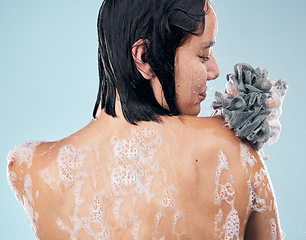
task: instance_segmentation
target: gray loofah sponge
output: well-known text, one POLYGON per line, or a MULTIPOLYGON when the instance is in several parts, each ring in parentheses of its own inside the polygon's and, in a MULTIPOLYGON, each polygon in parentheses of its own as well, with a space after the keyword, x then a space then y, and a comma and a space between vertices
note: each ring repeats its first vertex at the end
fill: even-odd
MULTIPOLYGON (((270 137, 270 131, 271 127, 267 119, 271 113, 271 109, 269 109, 269 100, 272 96, 272 85, 268 78, 268 72, 259 68, 253 69, 250 65, 243 63, 235 65, 233 74, 227 75, 227 80, 226 93, 222 94, 218 92, 215 93, 215 100, 212 106, 216 110, 222 115, 230 128, 234 130, 239 138, 246 139, 251 143, 256 150, 260 150, 270 137)), ((288 86, 284 81, 279 80, 275 84, 277 90, 282 98, 285 94, 288 86)))

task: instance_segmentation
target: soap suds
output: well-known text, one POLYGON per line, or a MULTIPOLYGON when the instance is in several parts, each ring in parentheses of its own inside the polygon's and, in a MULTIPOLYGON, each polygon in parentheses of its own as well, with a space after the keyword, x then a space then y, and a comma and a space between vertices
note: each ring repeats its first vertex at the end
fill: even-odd
POLYGON ((44 182, 46 184, 51 188, 52 191, 53 189, 52 185, 54 184, 58 186, 60 185, 60 182, 50 175, 48 166, 46 169, 42 170, 41 169, 38 173, 40 177, 44 182))
POLYGON ((239 238, 239 234, 240 222, 239 218, 238 213, 235 209, 232 209, 232 210, 228 215, 226 219, 226 222, 224 226, 223 224, 223 229, 225 233, 225 240, 229 240, 234 239, 235 236, 238 240, 239 238))
POLYGON ((9 183, 14 182, 17 180, 17 176, 15 172, 11 171, 10 172, 9 171, 7 175, 8 181, 9 183))
POLYGON ((170 209, 173 208, 174 204, 173 193, 172 195, 171 191, 167 190, 165 190, 163 194, 163 199, 161 201, 161 205, 166 208, 170 209))
POLYGON ((276 223, 274 218, 270 219, 271 236, 271 240, 277 240, 277 234, 276 223))
POLYGON ((27 174, 25 177, 24 184, 24 188, 26 195, 27 198, 31 205, 32 203, 33 205, 32 189, 32 181, 30 177, 30 174, 27 174))
POLYGON ((267 120, 269 124, 270 132, 270 136, 266 144, 268 146, 278 141, 279 136, 281 131, 281 125, 279 119, 282 113, 282 104, 287 89, 287 85, 284 89, 278 84, 276 82, 276 85, 272 87, 270 91, 271 95, 271 98, 275 106, 275 107, 271 109, 271 112, 267 119, 267 120))
POLYGON ((79 174, 75 174, 73 170, 77 170, 81 169, 85 156, 80 153, 73 145, 66 145, 61 148, 58 155, 57 160, 57 166, 59 175, 61 180, 65 186, 67 188, 68 188, 74 184, 76 180, 82 176, 86 176, 86 174, 82 172, 79 174))
POLYGON ((257 161, 253 155, 251 154, 248 146, 242 143, 240 143, 241 157, 242 166, 244 167, 247 173, 248 173, 248 170, 247 163, 252 169, 257 161))
POLYGON ((36 236, 37 234, 37 223, 39 215, 38 213, 33 210, 34 206, 33 198, 32 193, 32 181, 29 173, 25 176, 24 185, 24 189, 25 195, 24 193, 22 197, 23 199, 23 208, 31 225, 33 231, 36 236))
POLYGON ((272 199, 272 191, 270 187, 267 173, 265 169, 261 168, 259 173, 257 172, 255 173, 253 186, 252 187, 250 195, 251 208, 251 212, 255 211, 256 212, 263 213, 267 210, 272 211, 273 200, 272 199))
POLYGON ((220 208, 218 212, 215 216, 215 224, 214 222, 215 230, 215 234, 218 239, 224 239, 228 240, 236 238, 239 239, 240 222, 239 217, 234 205, 235 201, 235 191, 233 185, 234 181, 234 177, 230 173, 230 168, 228 160, 225 154, 221 150, 218 155, 218 160, 219 160, 217 169, 216 174, 216 179, 215 202, 216 205, 220 205, 224 201, 230 206, 231 210, 227 215, 224 224, 222 225, 223 218, 225 214, 221 208, 220 208), (225 170, 229 173, 229 177, 225 179, 228 180, 223 184, 221 184, 221 176, 225 170))
POLYGON ((32 164, 32 160, 34 156, 35 151, 37 146, 42 143, 41 141, 37 141, 35 142, 23 143, 17 146, 11 151, 9 153, 7 158, 8 164, 15 159, 17 160, 17 164, 20 165, 23 163, 25 163, 28 169, 29 168, 30 168, 32 164))
MULTIPOLYGON (((97 194, 97 181, 93 179, 94 188, 92 189, 94 196, 92 199, 92 203, 88 206, 87 201, 88 196, 82 196, 83 187, 85 179, 91 175, 86 173, 82 170, 85 165, 86 155, 72 145, 67 145, 61 148, 58 154, 57 161, 57 166, 59 175, 66 188, 73 189, 74 207, 72 216, 70 216, 70 224, 64 223, 63 219, 59 218, 56 220, 59 229, 70 234, 70 239, 77 239, 81 229, 85 230, 87 235, 95 239, 110 239, 113 231, 119 231, 130 229, 130 233, 133 239, 140 239, 142 222, 138 217, 136 213, 137 204, 141 195, 143 195, 149 204, 153 198, 159 201, 160 206, 166 209, 171 209, 174 205, 173 193, 171 187, 165 185, 163 194, 157 198, 152 192, 151 188, 156 174, 162 171, 165 172, 155 161, 156 147, 161 145, 161 141, 156 133, 154 128, 138 129, 131 132, 131 136, 127 139, 112 138, 113 152, 114 160, 107 165, 105 172, 109 174, 110 190, 102 189, 97 194), (89 214, 88 217, 82 216, 80 210, 88 207, 89 214), (105 220, 109 218, 113 220, 116 227, 111 229, 109 223, 105 220), (133 202, 125 202, 132 196, 133 202), (106 213, 114 216, 106 216, 106 213)), ((48 169, 44 169, 40 174, 46 184, 52 185, 57 183, 55 179, 50 176, 48 169)), ((156 218, 156 227, 158 227, 160 220, 167 215, 160 213, 156 218)), ((97 163, 101 162, 99 153, 95 153, 97 163)), ((175 215, 173 221, 174 226, 179 218, 175 215)))

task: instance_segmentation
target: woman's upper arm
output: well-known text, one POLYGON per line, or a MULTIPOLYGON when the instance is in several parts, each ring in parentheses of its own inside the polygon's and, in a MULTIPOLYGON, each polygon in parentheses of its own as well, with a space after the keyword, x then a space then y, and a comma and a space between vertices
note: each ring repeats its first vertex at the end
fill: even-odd
POLYGON ((44 238, 46 233, 52 236, 52 232, 54 229, 54 223, 52 226, 50 219, 55 214, 57 209, 60 205, 61 193, 59 184, 57 184, 57 179, 50 176, 56 165, 56 160, 53 156, 57 154, 50 151, 57 144, 51 143, 31 142, 33 143, 24 143, 14 148, 8 155, 8 167, 7 172, 8 182, 13 192, 23 209, 31 225, 33 231, 35 235, 44 238))
POLYGON ((22 204, 24 203, 24 199, 23 195, 29 195, 29 189, 31 185, 31 177, 30 179, 32 162, 35 152, 36 148, 41 142, 32 142, 30 143, 24 143, 19 145, 12 150, 8 155, 7 159, 8 163, 7 174, 8 182, 14 194, 18 201, 22 204))
POLYGON ((267 170, 264 163, 260 160, 256 162, 256 163, 251 173, 249 182, 250 198, 250 205, 251 209, 249 219, 247 223, 245 234, 245 239, 270 239, 274 240, 283 239, 282 232, 280 226, 276 200, 272 184, 267 170))
POLYGON ((7 174, 8 182, 11 187, 13 193, 19 202, 28 218, 30 222, 33 231, 36 235, 37 229, 37 223, 39 214, 35 210, 35 203, 37 200, 38 194, 38 190, 36 189, 37 181, 37 171, 35 164, 36 158, 37 158, 35 154, 36 148, 41 142, 33 142, 29 143, 25 143, 21 144, 13 149, 8 155, 8 163, 7 174))

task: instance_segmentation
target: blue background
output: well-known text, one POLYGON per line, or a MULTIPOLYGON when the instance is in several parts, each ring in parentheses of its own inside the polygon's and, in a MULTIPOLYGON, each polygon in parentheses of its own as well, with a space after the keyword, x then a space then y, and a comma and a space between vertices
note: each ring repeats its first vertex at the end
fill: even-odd
MULTIPOLYGON (((37 140, 53 141, 63 138, 78 130, 91 121, 91 116, 98 88, 96 19, 101 0, 67 0, 63 1, 29 0, 0 0, 0 82, 0 105, 1 115, 0 134, 1 138, 0 159, 0 238, 8 240, 13 239, 35 239, 22 209, 12 194, 6 182, 6 154, 16 145, 22 142, 37 140)), ((270 147, 264 147, 270 158, 267 163, 278 202, 281 223, 287 239, 306 239, 306 199, 305 186, 306 180, 305 145, 305 107, 306 67, 304 62, 306 54, 305 16, 306 2, 302 0, 291 1, 279 0, 259 0, 255 1, 237 0, 214 0, 213 3, 219 19, 219 31, 214 51, 221 70, 221 77, 209 84, 209 94, 203 105, 201 116, 211 115, 210 105, 214 97, 214 91, 224 91, 226 73, 232 72, 234 64, 245 61, 255 67, 260 66, 269 70, 271 79, 277 80, 281 78, 290 84, 283 106, 283 114, 280 118, 283 128, 279 141, 270 147)))

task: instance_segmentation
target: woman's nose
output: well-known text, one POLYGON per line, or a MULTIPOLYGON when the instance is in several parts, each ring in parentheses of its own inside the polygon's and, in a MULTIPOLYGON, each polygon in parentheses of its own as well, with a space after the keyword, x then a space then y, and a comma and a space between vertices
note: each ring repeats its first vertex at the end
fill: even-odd
POLYGON ((217 78, 220 74, 219 68, 215 58, 213 54, 211 54, 211 55, 208 68, 207 75, 207 80, 213 80, 217 78))

